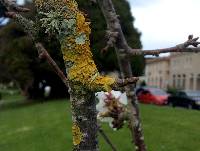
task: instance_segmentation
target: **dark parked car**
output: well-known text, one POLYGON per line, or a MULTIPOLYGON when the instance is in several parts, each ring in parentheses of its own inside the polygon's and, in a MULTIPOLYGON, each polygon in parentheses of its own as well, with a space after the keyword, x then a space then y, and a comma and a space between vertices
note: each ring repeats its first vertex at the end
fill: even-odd
POLYGON ((176 93, 168 97, 168 103, 169 105, 174 107, 176 106, 185 107, 190 109, 194 108, 195 109, 200 109, 200 91, 177 91, 176 93))
POLYGON ((136 92, 137 97, 139 101, 139 102, 151 104, 162 105, 167 104, 167 101, 168 95, 164 90, 156 88, 148 87, 144 87, 137 89, 136 92))

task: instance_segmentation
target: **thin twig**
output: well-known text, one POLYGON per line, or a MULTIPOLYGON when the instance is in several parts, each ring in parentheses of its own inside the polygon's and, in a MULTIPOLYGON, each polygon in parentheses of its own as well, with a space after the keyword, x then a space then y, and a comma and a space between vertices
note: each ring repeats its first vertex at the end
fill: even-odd
POLYGON ((117 151, 116 147, 114 146, 106 134, 100 126, 97 128, 99 128, 99 132, 102 136, 106 142, 111 148, 113 151, 117 151))
POLYGON ((67 88, 68 86, 68 82, 69 82, 65 75, 64 74, 58 66, 57 64, 51 57, 47 51, 41 43, 35 43, 35 45, 38 51, 39 57, 41 60, 42 58, 45 59, 55 72, 61 79, 65 85, 67 88))
POLYGON ((114 45, 116 42, 118 36, 118 32, 114 32, 107 30, 106 37, 108 39, 106 47, 101 50, 102 54, 103 53, 105 52, 109 49, 107 48, 114 47, 114 45))

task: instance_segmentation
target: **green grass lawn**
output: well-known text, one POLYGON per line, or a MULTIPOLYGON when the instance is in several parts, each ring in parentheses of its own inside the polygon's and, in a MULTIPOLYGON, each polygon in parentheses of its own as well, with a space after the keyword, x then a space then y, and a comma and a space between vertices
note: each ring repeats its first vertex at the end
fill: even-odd
MULTIPOLYGON (((16 96, 5 96, 4 101, 0 106, 0 151, 70 151, 72 146, 71 127, 71 121, 70 104, 66 99, 34 104, 24 103, 23 97, 15 95, 16 96)), ((200 111, 182 109, 178 108, 161 107, 150 105, 140 105, 145 138, 149 151, 200 151, 200 111)), ((132 151, 132 148, 130 134, 126 127, 116 132, 112 131, 107 125, 102 125, 105 131, 116 145, 119 151, 132 151)), ((100 149, 103 151, 112 151, 109 147, 100 136, 100 149)))

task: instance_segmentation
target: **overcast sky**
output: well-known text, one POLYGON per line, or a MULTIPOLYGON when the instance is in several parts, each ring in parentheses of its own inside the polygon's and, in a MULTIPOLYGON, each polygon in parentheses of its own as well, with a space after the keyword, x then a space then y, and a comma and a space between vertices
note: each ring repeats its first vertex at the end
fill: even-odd
POLYGON ((199 18, 200 10, 200 0, 128 0, 131 5, 133 15, 135 18, 135 22, 134 24, 139 30, 142 34, 141 40, 142 40, 144 50, 145 49, 149 49, 167 47, 172 46, 185 41, 190 33, 196 36, 200 36, 200 22, 199 18))
MULTIPOLYGON (((143 34, 141 38, 144 49, 150 49, 167 47, 175 45, 184 42, 187 38, 189 34, 193 34, 195 36, 200 36, 200 22, 199 18, 200 14, 200 0, 128 0, 131 5, 133 15, 135 18, 134 26, 143 34)), ((20 0, 17 2, 21 2, 24 0, 20 0)))

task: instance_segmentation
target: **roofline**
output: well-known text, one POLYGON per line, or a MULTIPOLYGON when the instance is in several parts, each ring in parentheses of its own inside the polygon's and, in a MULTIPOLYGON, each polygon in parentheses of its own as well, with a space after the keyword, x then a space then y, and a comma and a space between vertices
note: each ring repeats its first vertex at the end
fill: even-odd
POLYGON ((161 62, 166 61, 164 62, 169 62, 170 58, 170 55, 169 57, 165 57, 153 58, 146 58, 145 62, 146 60, 146 64, 157 63, 157 62, 161 62))

